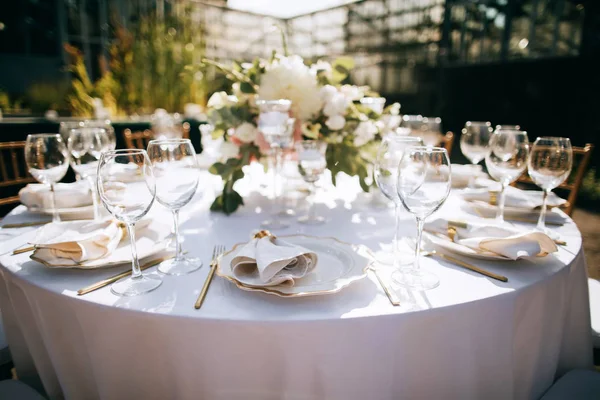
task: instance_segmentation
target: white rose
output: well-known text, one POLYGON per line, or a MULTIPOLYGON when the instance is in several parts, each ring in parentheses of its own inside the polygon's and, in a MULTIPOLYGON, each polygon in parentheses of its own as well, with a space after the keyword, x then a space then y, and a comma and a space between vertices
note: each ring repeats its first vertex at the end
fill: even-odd
POLYGON ((329 117, 325 123, 328 128, 332 130, 341 130, 345 125, 346 121, 344 117, 340 115, 336 115, 329 117))
POLYGON ((226 92, 222 91, 220 92, 216 92, 212 95, 208 101, 207 106, 209 108, 219 109, 228 106, 235 104, 236 101, 235 96, 228 96, 226 92))
POLYGON ((235 129, 234 137, 245 143, 249 143, 253 142, 256 138, 258 132, 256 127, 252 123, 244 122, 235 129))
POLYGON ((396 130, 399 126, 401 122, 401 117, 398 115, 392 115, 386 114, 381 116, 380 120, 377 123, 377 125, 383 135, 385 135, 396 130))
POLYGON ((349 105, 348 99, 343 95, 337 92, 325 105, 323 112, 326 116, 331 117, 342 114, 344 114, 346 110, 349 105))
POLYGON ((363 146, 370 141, 373 140, 378 130, 376 126, 373 122, 369 120, 369 121, 360 122, 355 131, 354 132, 355 137, 354 140, 354 145, 357 147, 363 146))
POLYGON ((334 95, 338 93, 337 89, 334 86, 330 85, 324 85, 320 90, 320 95, 321 99, 325 102, 328 102, 334 95))
POLYGON ((317 62, 311 65, 310 69, 312 73, 316 75, 318 71, 323 71, 328 76, 331 74, 332 68, 331 64, 328 62, 322 60, 318 60, 317 62))
POLYGON ((220 149, 219 147, 220 160, 224 162, 228 159, 231 158, 235 158, 238 156, 239 152, 239 147, 234 144, 228 141, 223 141, 221 144, 220 149))
POLYGON ((352 85, 344 85, 340 88, 340 92, 346 96, 349 100, 354 101, 361 99, 364 95, 362 91, 359 87, 352 85))

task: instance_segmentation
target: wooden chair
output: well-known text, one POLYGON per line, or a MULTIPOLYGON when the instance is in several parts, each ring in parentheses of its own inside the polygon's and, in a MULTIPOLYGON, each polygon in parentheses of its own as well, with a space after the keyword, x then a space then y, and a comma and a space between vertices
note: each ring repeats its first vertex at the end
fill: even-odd
MULTIPOLYGON (((154 135, 152 131, 148 130, 133 132, 129 129, 125 129, 124 134, 124 140, 127 148, 132 149, 146 149, 149 141, 153 139, 154 135)), ((187 121, 181 125, 182 134, 182 138, 189 139, 190 133, 190 125, 187 121)))
MULTIPOLYGON (((564 206, 564 210, 567 215, 571 216, 574 209, 575 203, 585 175, 588 166, 591 159, 592 152, 594 145, 589 143, 582 147, 573 146, 573 151, 574 165, 576 168, 568 179, 562 184, 558 188, 569 191, 567 202, 564 206), (578 164, 577 162, 577 158, 579 158, 578 164)), ((534 183, 526 172, 517 180, 517 183, 532 184, 534 183)))
MULTIPOLYGON (((0 143, 0 192, 4 194, 7 193, 6 187, 24 185, 28 183, 35 182, 34 178, 30 176, 26 169, 24 153, 25 143, 23 140, 18 142, 8 142, 0 143)), ((0 197, 0 206, 3 206, 18 203, 19 199, 18 195, 13 195, 4 198, 0 197)))
POLYGON ((448 153, 448 157, 450 157, 454 142, 454 136, 453 132, 449 131, 445 134, 445 135, 440 138, 440 147, 444 147, 448 153))

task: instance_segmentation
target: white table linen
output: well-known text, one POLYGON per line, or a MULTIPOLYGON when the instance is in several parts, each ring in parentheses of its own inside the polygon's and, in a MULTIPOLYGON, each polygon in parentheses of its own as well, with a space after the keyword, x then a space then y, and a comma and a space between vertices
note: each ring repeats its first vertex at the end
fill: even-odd
MULTIPOLYGON (((116 297, 108 287, 78 298, 75 291, 125 268, 90 271, 50 270, 29 259, 27 254, 12 256, 8 252, 27 240, 35 229, 6 230, 0 246, 0 299, 7 336, 19 376, 33 382, 37 372, 49 396, 54 399, 282 399, 531 399, 538 398, 557 378, 572 368, 586 368, 592 365, 587 277, 580 234, 571 221, 557 230, 568 245, 549 257, 513 262, 468 261, 509 278, 504 284, 433 258, 423 258, 422 267, 440 276, 441 286, 426 293, 397 289, 403 305, 393 308, 373 275, 335 294, 306 298, 281 298, 266 294, 241 291, 227 281, 216 277, 200 310, 192 308, 209 269, 205 267, 187 276, 162 276, 163 284, 155 292, 132 298, 116 297), (411 310, 408 298, 418 305, 411 310)), ((320 210, 331 220, 319 227, 298 224, 274 234, 306 234, 335 237, 346 242, 367 245, 376 252, 388 244, 393 234, 392 210, 371 210, 358 192, 355 180, 339 179, 337 188, 329 187, 318 198, 320 210)), ((255 192, 245 198, 246 206, 231 216, 210 212, 214 179, 202 177, 207 194, 183 210, 184 248, 208 264, 214 244, 232 245, 246 241, 269 210, 269 202, 255 192)), ((466 216, 460 208, 460 199, 452 195, 437 215, 459 219, 466 216)), ((6 223, 28 220, 21 206, 6 218, 6 223)), ((414 233, 414 221, 406 214, 402 223, 405 235, 414 233)), ((157 205, 152 212, 157 218, 169 218, 168 212, 157 205)), ((259 183, 251 176, 249 187, 259 183)))

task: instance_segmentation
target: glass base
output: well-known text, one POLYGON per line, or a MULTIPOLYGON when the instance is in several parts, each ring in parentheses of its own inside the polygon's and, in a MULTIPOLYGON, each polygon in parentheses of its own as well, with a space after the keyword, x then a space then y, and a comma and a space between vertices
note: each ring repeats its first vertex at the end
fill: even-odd
POLYGON ((286 222, 284 222, 278 219, 269 219, 271 220, 266 220, 262 222, 261 223, 261 227, 263 227, 273 229, 282 229, 287 228, 291 225, 290 224, 286 222))
MULTIPOLYGON (((390 248, 387 251, 379 253, 376 256, 377 261, 385 265, 410 265, 414 264, 414 248, 410 246, 404 238, 399 241, 399 250, 398 255, 390 248)), ((389 247, 393 246, 391 243, 389 247)))
POLYGON ((293 217, 297 214, 296 213, 293 209, 289 209, 289 208, 277 212, 273 214, 273 216, 278 217, 293 217))
POLYGON ((157 269, 160 272, 167 275, 183 275, 188 274, 197 270, 203 265, 200 259, 196 258, 189 258, 185 257, 179 260, 173 259, 166 260, 160 263, 157 269))
POLYGON ((394 282, 402 286, 422 291, 429 290, 437 287, 440 283, 439 278, 434 274, 419 269, 417 270, 411 267, 409 268, 403 268, 393 272, 391 276, 394 282))
POLYGON ((111 288, 111 292, 116 295, 123 296, 137 296, 154 290, 160 286, 162 282, 159 278, 142 275, 136 278, 128 277, 120 280, 112 284, 111 288))
MULTIPOLYGON (((176 248, 176 235, 173 233, 171 233, 165 237, 166 247, 169 250, 175 250, 176 248)), ((182 243, 186 240, 185 239, 183 235, 179 235, 179 242, 182 243)))
POLYGON ((318 225, 322 224, 326 222, 325 218, 321 216, 315 216, 311 217, 307 215, 305 215, 298 218, 298 222, 303 224, 312 225, 318 225))

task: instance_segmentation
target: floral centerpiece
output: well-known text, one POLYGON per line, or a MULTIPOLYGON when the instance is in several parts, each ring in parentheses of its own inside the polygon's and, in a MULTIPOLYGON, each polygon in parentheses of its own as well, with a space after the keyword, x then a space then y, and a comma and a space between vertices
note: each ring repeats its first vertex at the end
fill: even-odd
POLYGON ((257 128, 259 111, 255 101, 260 98, 266 100, 286 99, 291 100, 291 116, 296 118, 295 139, 319 139, 328 143, 326 158, 334 185, 338 171, 358 177, 363 190, 368 191, 369 187, 366 181, 369 174, 367 166, 373 159, 380 140, 385 133, 396 128, 400 122, 399 113, 400 105, 396 103, 383 109, 383 103, 378 109, 365 100, 378 95, 366 87, 343 84, 354 65, 353 59, 345 57, 338 59, 332 63, 321 61, 309 65, 298 55, 282 55, 275 52, 269 60, 255 59, 253 63, 234 63, 230 66, 204 59, 204 63, 216 66, 232 83, 232 94, 217 92, 208 100, 209 121, 214 125, 213 138, 224 138, 221 148, 221 160, 210 167, 209 171, 222 177, 224 184, 223 192, 214 201, 210 209, 231 214, 243 203, 243 199, 234 189, 234 183, 245 176, 241 168, 254 160, 260 160, 268 153, 269 147, 257 128))

